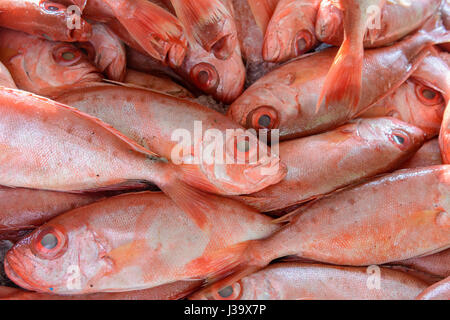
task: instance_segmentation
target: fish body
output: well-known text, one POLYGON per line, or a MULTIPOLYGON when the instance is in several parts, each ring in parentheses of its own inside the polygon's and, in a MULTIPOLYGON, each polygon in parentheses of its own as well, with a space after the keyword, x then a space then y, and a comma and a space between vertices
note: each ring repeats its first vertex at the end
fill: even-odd
MULTIPOLYGON (((414 277, 401 272, 382 267, 378 268, 379 280, 379 288, 371 279, 374 275, 372 269, 361 267, 347 267, 293 262, 273 264, 260 271, 246 277, 226 288, 212 294, 210 299, 221 300, 412 300, 419 293, 427 287, 426 283, 414 277)), ((195 294, 190 299, 196 299, 195 294)))
POLYGON ((377 118, 363 121, 359 120, 323 134, 281 142, 279 147, 280 157, 287 166, 287 175, 281 182, 250 195, 237 197, 243 202, 258 209, 262 213, 286 208, 324 195, 343 187, 382 173, 390 172, 415 153, 422 146, 424 135, 422 130, 392 118, 377 118), (315 150, 321 150, 319 158, 315 150))
POLYGON ((62 213, 98 200, 104 197, 102 194, 76 194, 39 190, 16 188, 0 188, 0 239, 15 239, 26 230, 31 230, 43 224, 53 218, 62 213))
POLYGON ((441 252, 426 256, 416 258, 412 258, 407 260, 401 261, 394 263, 408 267, 413 269, 444 278, 450 276, 450 250, 448 249, 441 252))
POLYGON ((18 88, 41 95, 52 97, 62 90, 79 86, 84 86, 89 83, 101 81, 102 77, 96 68, 89 60, 87 56, 77 47, 69 43, 55 42, 42 39, 23 33, 5 29, 0 30, 0 59, 10 72, 14 81, 18 88))
POLYGON ((13 88, 17 88, 17 87, 9 71, 4 65, 4 64, 0 62, 0 85, 6 87, 13 88))
POLYGON ((228 199, 215 198, 216 209, 209 212, 206 223, 207 227, 202 229, 172 201, 162 193, 144 192, 117 196, 66 213, 52 220, 16 244, 7 254, 5 262, 5 270, 10 278, 17 284, 26 289, 47 293, 66 294, 83 294, 99 292, 116 292, 147 289, 181 280, 203 279, 220 271, 207 267, 207 262, 214 259, 215 254, 235 244, 252 239, 266 237, 278 227, 270 219, 245 206, 228 199), (41 246, 42 238, 50 234, 58 239, 58 245, 48 252, 41 246), (70 286, 71 269, 78 268, 80 275, 78 285, 70 286))
POLYGON ((87 41, 92 35, 92 26, 79 16, 72 16, 77 14, 72 12, 64 5, 50 1, 32 0, 5 0, 0 2, 0 26, 7 28, 25 32, 39 37, 56 41, 74 42, 79 41, 87 41), (73 25, 74 21, 79 25, 73 25))
POLYGON ((364 93, 355 111, 350 109, 345 102, 328 109, 322 108, 316 112, 316 105, 319 100, 320 91, 336 54, 336 48, 330 48, 320 52, 304 56, 287 63, 262 77, 246 90, 230 107, 228 114, 234 120, 247 128, 262 129, 279 129, 280 140, 306 136, 329 130, 338 126, 355 117, 392 92, 402 84, 411 74, 428 51, 423 50, 436 40, 447 37, 447 31, 442 27, 438 27, 429 33, 424 30, 390 47, 366 50, 362 76, 362 86, 364 93))
POLYGON ((319 43, 316 39, 315 32, 315 28, 317 12, 320 4, 320 0, 280 0, 266 30, 264 42, 263 53, 264 60, 272 62, 283 62, 301 55, 315 48, 319 43))
MULTIPOLYGON (((204 106, 185 100, 179 99, 152 91, 135 88, 115 86, 99 86, 80 90, 73 90, 64 94, 57 100, 98 118, 109 124, 144 147, 167 159, 179 162, 178 171, 186 176, 187 181, 202 188, 207 191, 220 194, 243 194, 250 193, 254 190, 260 190, 271 184, 280 181, 285 175, 285 166, 279 163, 279 155, 266 153, 269 157, 262 157, 255 163, 225 162, 228 156, 240 158, 247 154, 236 150, 230 149, 236 136, 243 136, 243 129, 225 116, 204 106), (202 156, 201 149, 205 150, 210 142, 206 135, 209 130, 219 131, 221 136, 225 140, 223 157, 210 163, 202 156), (172 138, 176 130, 185 132, 191 139, 183 143, 189 143, 189 153, 185 154, 179 150, 180 145, 180 137, 172 138), (257 174, 263 168, 275 167, 279 165, 279 169, 272 175, 257 174), (236 134, 231 136, 227 136, 226 130, 234 130, 236 134), (196 135, 196 122, 201 124, 196 135), (199 161, 197 162, 190 161, 191 158, 199 161), (183 113, 183 117, 178 116, 183 113)), ((253 135, 248 137, 252 143, 250 153, 254 153, 258 147, 261 152, 269 149, 253 135)))

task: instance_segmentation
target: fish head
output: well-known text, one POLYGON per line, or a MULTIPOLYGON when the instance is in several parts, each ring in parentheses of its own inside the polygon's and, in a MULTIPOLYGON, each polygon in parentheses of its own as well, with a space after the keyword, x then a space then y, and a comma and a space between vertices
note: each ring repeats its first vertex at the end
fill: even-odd
MULTIPOLYGON (((272 131, 276 129, 280 130, 280 136, 286 135, 291 129, 294 130, 296 126, 295 121, 301 113, 300 103, 298 99, 299 96, 292 87, 284 83, 285 79, 273 79, 269 74, 267 80, 261 79, 250 87, 231 105, 228 111, 228 116, 241 125, 246 128, 252 128, 256 130, 267 130, 272 131)), ((289 78, 289 73, 286 78, 289 78)))
POLYGON ((70 6, 68 7, 59 3, 48 1, 40 1, 39 8, 38 19, 34 20, 44 22, 39 25, 34 33, 34 34, 49 40, 70 42, 83 41, 88 41, 92 34, 92 28, 90 24, 81 18, 81 10, 76 6, 70 6))
POLYGON ((18 86, 22 89, 43 95, 50 96, 64 88, 86 83, 101 81, 102 76, 83 51, 72 44, 59 42, 55 42, 44 40, 35 41, 30 45, 26 46, 20 55, 15 57, 11 60, 10 67, 12 64, 11 72, 18 86))
POLYGON ((4 264, 6 273, 11 280, 21 287, 30 290, 51 293, 77 293, 90 288, 89 279, 106 266, 103 262, 103 248, 94 233, 85 225, 77 225, 75 221, 59 217, 39 228, 15 244, 7 253, 4 264), (64 220, 74 222, 67 227, 64 220))
POLYGON ((336 2, 332 0, 323 0, 320 4, 316 19, 315 30, 317 39, 323 42, 333 44, 338 46, 343 39, 344 33, 343 22, 344 18, 344 14, 342 10, 336 6, 336 2))
POLYGON ((236 99, 242 92, 245 81, 245 69, 238 47, 228 60, 217 59, 212 53, 207 52, 199 46, 190 46, 186 57, 180 69, 183 76, 190 82, 203 92, 210 95, 219 100, 225 103, 230 103, 236 99))
POLYGON ((424 142, 425 138, 424 132, 419 128, 411 124, 407 123, 395 118, 387 117, 382 118, 366 119, 356 119, 356 129, 358 137, 365 140, 369 143, 373 142, 373 145, 386 145, 388 150, 392 152, 408 153, 409 154, 418 150, 424 142))
POLYGON ((191 181, 201 181, 198 186, 200 188, 210 187, 207 191, 229 195, 249 194, 263 189, 282 180, 287 172, 286 166, 280 161, 279 153, 277 151, 278 143, 272 149, 263 141, 257 138, 255 130, 246 130, 240 128, 236 129, 228 129, 223 131, 215 130, 208 131, 203 137, 201 142, 195 144, 196 155, 200 155, 199 162, 200 172, 197 172, 196 176, 186 180, 191 181))
POLYGON ((315 16, 317 12, 314 9, 315 4, 311 3, 299 3, 294 1, 283 7, 283 9, 276 11, 269 24, 266 31, 262 53, 265 61, 274 62, 283 62, 291 58, 299 56, 313 49, 317 43, 315 33, 315 16))
POLYGON ((423 130, 429 139, 436 136, 439 132, 446 104, 444 93, 437 88, 426 85, 421 81, 411 78, 397 89, 387 101, 388 115, 395 117, 404 121, 415 125, 423 130))

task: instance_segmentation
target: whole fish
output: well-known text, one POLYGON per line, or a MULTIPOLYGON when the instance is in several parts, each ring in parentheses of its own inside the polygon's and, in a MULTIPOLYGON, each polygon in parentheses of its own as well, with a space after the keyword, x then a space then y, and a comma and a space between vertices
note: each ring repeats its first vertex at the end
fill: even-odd
POLYGON ((320 95, 320 90, 336 53, 336 49, 330 48, 320 52, 305 56, 288 63, 269 73, 249 87, 231 106, 228 113, 231 118, 247 128, 264 129, 280 129, 280 140, 305 136, 322 132, 336 127, 355 117, 392 92, 405 81, 428 52, 427 47, 434 43, 448 40, 449 34, 442 25, 435 25, 434 21, 430 21, 425 28, 414 35, 390 47, 367 50, 365 54, 365 59, 363 71, 363 87, 364 93, 356 111, 352 111, 345 102, 328 110, 321 108, 317 113, 315 108, 320 95))
MULTIPOLYGON (((179 166, 172 162, 126 137, 115 129, 95 118, 76 109, 26 92, 0 87, 0 101, 2 105, 0 127, 1 162, 0 173, 0 185, 15 187, 22 187, 58 191, 80 191, 131 188, 146 182, 154 184, 166 193, 182 208, 196 218, 200 226, 205 218, 203 210, 215 205, 199 190, 221 194, 238 194, 255 192, 282 179, 286 173, 285 166, 281 164, 278 156, 267 152, 265 157, 261 156, 255 162, 250 156, 258 150, 263 151, 264 145, 255 137, 238 130, 227 136, 222 146, 217 140, 215 151, 222 147, 222 158, 210 158, 207 153, 195 151, 194 155, 198 157, 206 156, 198 165, 191 161, 191 155, 178 150, 179 166)), ((163 125, 166 131, 162 134, 156 130, 139 142, 148 145, 153 140, 153 145, 160 145, 161 138, 170 142, 174 129, 191 128, 196 125, 186 117, 180 118, 176 116, 182 112, 186 113, 186 109, 179 110, 181 100, 173 98, 172 107, 168 104, 163 107, 164 112, 178 110, 171 117, 179 120, 172 123, 174 127, 163 125)), ((218 128, 229 129, 240 128, 229 121, 220 124, 219 120, 227 118, 218 113, 193 103, 190 110, 199 112, 190 114, 195 120, 204 121, 204 127, 213 128, 216 123, 218 128)), ((133 115, 132 105, 126 102, 118 108, 111 108, 122 95, 115 86, 110 86, 114 92, 107 98, 111 99, 107 109, 118 111, 121 118, 125 114, 133 115)), ((149 91, 154 94, 138 100, 147 110, 139 110, 144 114, 149 111, 145 99, 161 98, 167 103, 172 97, 149 91)), ((201 149, 203 143, 205 148, 211 144, 207 137, 194 135, 194 146, 201 149)), ((142 127, 150 129, 149 123, 145 123, 136 114, 130 119, 139 121, 131 130, 142 127)), ((162 152, 167 148, 184 146, 176 142, 159 147, 162 152)), ((157 116, 161 109, 154 110, 153 115, 157 116)), ((112 119, 117 114, 107 113, 112 119)))
POLYGON ((360 181, 372 176, 391 171, 415 153, 422 145, 424 138, 422 130, 392 118, 378 118, 367 120, 358 120, 354 123, 345 125, 337 129, 318 135, 282 142, 279 147, 280 157, 287 166, 287 175, 280 183, 271 186, 253 194, 236 197, 241 201, 263 212, 267 212, 286 208, 324 195, 343 187, 360 181), (319 156, 315 150, 321 150, 319 156))
POLYGON ((2 0, 0 3, 0 26, 20 31, 43 38, 50 40, 70 42, 81 41, 86 41, 91 37, 92 29, 91 25, 79 16, 75 16, 75 21, 71 11, 64 5, 50 1, 34 0, 2 0), (73 22, 77 23, 75 26, 73 22))
POLYGON ((416 297, 416 299, 421 300, 450 300, 450 277, 447 277, 447 278, 429 287, 416 297))
POLYGON ((433 167, 403 170, 379 178, 367 183, 340 191, 300 208, 278 222, 289 221, 289 223, 267 238, 239 244, 216 257, 211 266, 219 265, 226 271, 234 270, 232 275, 202 290, 198 295, 203 296, 220 290, 278 258, 289 256, 298 256, 302 258, 338 265, 361 266, 387 263, 435 253, 450 248, 450 218, 449 214, 450 176, 450 166, 443 165, 433 167))
POLYGON ((195 41, 205 50, 213 53, 216 58, 226 60, 234 53, 237 42, 237 37, 236 26, 233 17, 224 3, 220 0, 170 0, 177 15, 184 27, 186 32, 190 34, 195 41))
POLYGON ((200 279, 196 281, 180 281, 149 289, 124 292, 110 293, 96 293, 84 295, 59 295, 33 292, 15 288, 0 286, 0 300, 175 300, 182 299, 197 288, 203 283, 200 279))
POLYGON ((178 66, 183 62, 187 47, 187 43, 184 34, 183 26, 177 18, 159 6, 147 0, 60 0, 66 4, 72 3, 79 6, 84 16, 90 19, 101 22, 108 22, 112 20, 117 19, 139 45, 144 49, 147 54, 160 61, 171 66, 178 66))
POLYGON ((371 33, 376 30, 376 26, 369 24, 377 18, 377 14, 384 6, 386 0, 337 0, 343 12, 344 39, 339 49, 324 81, 318 101, 316 105, 316 112, 321 108, 330 109, 339 108, 340 105, 345 104, 350 111, 355 112, 361 99, 363 70, 364 49, 363 44, 364 36, 367 32, 371 33))
POLYGON ((443 164, 439 144, 438 138, 436 138, 426 142, 417 152, 416 152, 412 158, 402 165, 402 168, 410 168, 425 167, 443 164))
POLYGON ((83 206, 105 197, 100 194, 74 194, 58 192, 17 188, 0 188, 0 240, 8 239, 9 240, 14 240, 25 230, 31 230, 39 226, 60 214, 78 207, 83 206))
POLYGON ((295 57, 299 56, 315 48, 319 43, 316 39, 315 32, 315 28, 317 12, 320 4, 320 0, 280 0, 274 12, 266 30, 264 41, 263 54, 264 60, 272 62, 283 62, 295 57))
POLYGON ((79 86, 84 86, 89 83, 101 81, 102 77, 94 65, 92 65, 88 58, 80 49, 69 43, 55 42, 37 38, 33 36, 23 33, 5 29, 0 30, 0 60, 9 70, 18 88, 41 95, 52 97, 62 90, 79 86))
MULTIPOLYGON (((426 283, 414 277, 401 272, 382 267, 377 269, 380 276, 378 285, 371 282, 372 273, 370 268, 356 267, 346 267, 315 264, 309 264, 293 262, 277 263, 269 266, 262 270, 250 275, 231 285, 217 292, 213 292, 209 299, 220 300, 407 300, 412 300, 427 287, 426 283)), ((195 292, 189 299, 197 299, 195 292)))
POLYGON ((162 193, 145 192, 116 196, 66 213, 55 218, 20 241, 8 251, 5 261, 5 270, 9 278, 24 289, 57 294, 83 294, 99 292, 116 292, 147 289, 176 281, 198 279, 203 279, 213 275, 219 270, 206 267, 215 254, 244 241, 266 237, 276 230, 277 226, 269 218, 231 200, 215 197, 215 208, 207 213, 206 228, 202 229, 184 212, 162 193), (72 273, 75 268, 80 276, 72 286, 72 273))
POLYGON ((13 88, 17 88, 17 87, 9 71, 5 66, 4 64, 0 62, 0 85, 6 87, 13 88))
POLYGON ((177 170, 191 183, 200 187, 210 192, 222 194, 245 194, 250 193, 255 189, 260 190, 272 184, 279 182, 286 174, 286 169, 276 154, 269 154, 267 147, 252 134, 245 136, 249 140, 248 151, 230 148, 233 143, 238 143, 234 136, 244 136, 242 128, 225 116, 202 105, 155 92, 132 87, 103 85, 79 90, 72 90, 62 95, 57 100, 68 105, 72 106, 109 124, 144 147, 149 149, 167 159, 178 162, 177 170), (225 150, 222 163, 215 161, 209 164, 206 157, 202 159, 201 149, 206 149, 209 143, 207 136, 209 130, 218 131, 225 140, 224 144, 225 150), (227 162, 225 157, 229 156, 238 159, 243 159, 246 155, 254 154, 259 150, 261 156, 267 149, 267 157, 260 156, 255 163, 227 162), (193 140, 181 142, 187 143, 189 152, 181 154, 179 138, 172 138, 175 129, 182 130, 193 140), (264 175, 260 173, 262 168, 274 168, 274 174, 264 175), (227 136, 227 130, 234 129, 235 134, 227 136), (200 138, 196 133, 196 120, 199 126, 200 138), (192 158, 198 162, 187 163, 192 158))
POLYGON ((166 77, 159 77, 146 73, 141 72, 131 69, 127 69, 125 77, 124 82, 129 84, 133 84, 150 89, 180 98, 192 98, 193 96, 188 90, 166 77))
POLYGON ((450 276, 450 249, 427 256, 419 257, 393 263, 401 265, 420 271, 424 272, 444 278, 450 276))
MULTIPOLYGON (((390 44, 398 40, 421 27, 426 20, 438 11, 441 4, 442 0, 417 0, 413 1, 387 1, 381 11, 377 13, 378 16, 373 23, 374 29, 364 36, 364 47, 369 48, 378 47, 390 44)), ((338 46, 342 43, 344 35, 343 24, 343 12, 335 5, 333 0, 323 0, 318 11, 316 27, 316 34, 319 41, 338 46)), ((374 12, 379 8, 373 8, 374 12)))
POLYGON ((100 72, 105 73, 110 80, 123 81, 126 73, 126 51, 125 46, 118 36, 109 29, 106 25, 99 23, 95 23, 93 26, 93 32, 89 42, 81 45, 81 47, 87 48, 88 52, 92 50, 93 51, 92 58, 97 68, 100 72), (93 49, 89 50, 89 45, 91 45, 93 49))
POLYGON ((243 0, 248 2, 256 22, 264 34, 268 24, 275 10, 279 0, 243 0))

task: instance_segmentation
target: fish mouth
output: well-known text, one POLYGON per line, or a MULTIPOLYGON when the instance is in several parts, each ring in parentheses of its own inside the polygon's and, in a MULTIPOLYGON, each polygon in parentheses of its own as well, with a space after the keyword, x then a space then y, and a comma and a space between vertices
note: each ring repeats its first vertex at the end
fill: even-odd
MULTIPOLYGON (((9 260, 11 260, 11 257, 7 257, 4 262, 4 269, 6 274, 9 279, 22 288, 28 290, 34 291, 36 289, 35 288, 26 282, 23 277, 20 276, 13 268, 10 264, 9 260)), ((14 264, 18 263, 17 262, 17 261, 13 263, 14 264)))

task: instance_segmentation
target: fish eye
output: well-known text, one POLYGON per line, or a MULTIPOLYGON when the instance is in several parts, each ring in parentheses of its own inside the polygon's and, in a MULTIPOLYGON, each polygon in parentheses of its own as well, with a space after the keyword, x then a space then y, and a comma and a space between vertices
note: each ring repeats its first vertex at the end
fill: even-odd
POLYGON ((67 247, 67 239, 64 232, 58 227, 48 227, 41 230, 38 229, 34 235, 33 239, 31 243, 31 249, 34 254, 40 258, 48 260, 57 258, 62 255, 65 251, 67 247))
POLYGON ((41 7, 46 11, 50 13, 65 12, 66 8, 66 7, 60 4, 51 2, 49 2, 45 1, 40 3, 41 7))
POLYGON ((232 285, 225 287, 214 294, 213 297, 217 300, 236 300, 240 298, 241 296, 241 289, 242 287, 240 282, 237 282, 232 285))
POLYGON ((52 249, 56 247, 58 243, 58 241, 57 237, 53 234, 49 233, 50 234, 46 234, 41 240, 41 244, 44 248, 48 249, 52 249))
POLYGON ((205 92, 210 92, 214 91, 217 87, 219 83, 219 76, 217 71, 215 67, 211 64, 202 62, 196 65, 192 68, 190 72, 190 76, 195 85, 205 92))
POLYGON ((295 39, 294 43, 294 47, 296 55, 298 56, 307 52, 311 49, 313 38, 309 31, 303 30, 299 32, 298 32, 295 39))
POLYGON ((402 150, 406 150, 405 149, 408 145, 410 141, 409 137, 405 132, 398 130, 393 130, 395 131, 391 133, 390 138, 390 139, 394 144, 395 145, 402 150))
POLYGON ((80 50, 72 46, 66 45, 61 45, 63 46, 56 47, 53 53, 53 57, 55 61, 59 64, 66 66, 74 65, 75 64, 81 59, 82 55, 80 50))
POLYGON ((429 87, 423 85, 419 83, 416 83, 416 94, 420 101, 424 104, 430 106, 439 105, 437 104, 442 104, 444 101, 443 97, 441 93, 429 87))
POLYGON ((275 129, 278 125, 278 113, 273 107, 269 106, 260 106, 248 114, 246 126, 251 128, 258 129, 275 129))

